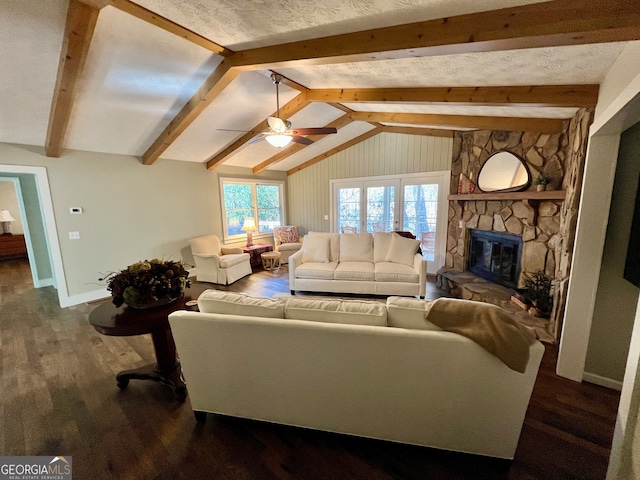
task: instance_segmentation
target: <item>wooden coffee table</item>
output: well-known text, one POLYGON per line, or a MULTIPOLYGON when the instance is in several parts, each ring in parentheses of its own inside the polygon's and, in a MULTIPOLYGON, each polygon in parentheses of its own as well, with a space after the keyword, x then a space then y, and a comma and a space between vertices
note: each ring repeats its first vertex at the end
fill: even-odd
POLYGON ((153 380, 169 387, 173 390, 176 400, 184 402, 187 395, 186 385, 183 379, 174 341, 167 316, 174 311, 187 309, 185 303, 196 298, 209 286, 203 285, 196 285, 184 291, 183 296, 171 304, 145 309, 137 309, 124 305, 118 308, 110 302, 101 304, 89 313, 89 321, 96 331, 102 334, 112 336, 132 336, 150 334, 153 342, 157 363, 135 369, 122 371, 116 375, 117 386, 122 389, 127 387, 131 379, 153 380))

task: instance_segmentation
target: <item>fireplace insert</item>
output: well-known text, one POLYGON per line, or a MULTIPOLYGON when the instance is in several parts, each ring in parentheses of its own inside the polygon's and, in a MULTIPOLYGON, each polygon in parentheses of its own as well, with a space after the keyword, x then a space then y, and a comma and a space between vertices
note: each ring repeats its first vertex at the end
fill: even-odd
POLYGON ((516 289, 520 272, 520 263, 522 248, 522 236, 490 231, 471 229, 470 236, 468 263, 467 268, 471 272, 492 282, 511 288, 516 289))

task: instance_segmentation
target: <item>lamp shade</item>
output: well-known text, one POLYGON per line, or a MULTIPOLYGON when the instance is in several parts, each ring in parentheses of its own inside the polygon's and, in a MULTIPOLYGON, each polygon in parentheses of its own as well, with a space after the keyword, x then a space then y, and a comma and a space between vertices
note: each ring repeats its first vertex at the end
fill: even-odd
POLYGON ((257 230, 257 228, 255 224, 254 218, 250 217, 248 217, 244 219, 243 227, 240 230, 248 232, 252 232, 257 230))
POLYGON ((278 134, 266 135, 266 139, 272 146, 280 148, 286 146, 291 142, 292 138, 290 135, 283 134, 277 133, 278 134))
POLYGON ((5 209, 1 209, 3 210, 0 210, 0 222, 11 222, 16 220, 11 216, 11 215, 9 211, 5 209))

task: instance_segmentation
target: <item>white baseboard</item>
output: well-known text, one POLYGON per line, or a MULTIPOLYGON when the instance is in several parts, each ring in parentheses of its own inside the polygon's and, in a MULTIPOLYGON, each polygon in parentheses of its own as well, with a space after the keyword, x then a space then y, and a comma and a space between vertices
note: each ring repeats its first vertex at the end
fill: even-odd
POLYGON ((82 294, 74 295, 63 298, 60 299, 60 305, 62 308, 71 306, 94 301, 106 298, 112 295, 110 293, 106 288, 102 289, 84 293, 82 294))
POLYGON ((614 380, 609 378, 587 372, 583 372, 583 381, 619 391, 623 390, 622 389, 623 382, 614 380))

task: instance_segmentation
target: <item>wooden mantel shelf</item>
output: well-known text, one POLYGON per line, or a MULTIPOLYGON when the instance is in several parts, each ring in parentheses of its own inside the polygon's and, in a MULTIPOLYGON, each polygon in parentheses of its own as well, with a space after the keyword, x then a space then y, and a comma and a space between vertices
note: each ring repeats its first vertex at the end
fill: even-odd
POLYGON ((543 191, 541 192, 531 190, 519 192, 485 193, 463 194, 453 194, 448 196, 448 200, 456 201, 462 208, 464 213, 464 202, 468 201, 479 200, 489 201, 494 200, 521 200, 528 210, 527 222, 531 226, 536 226, 538 217, 538 208, 540 201, 547 200, 559 200, 564 201, 566 196, 566 191, 562 190, 543 191))
POLYGON ((485 193, 459 194, 452 194, 448 196, 448 200, 462 201, 485 200, 564 200, 566 196, 566 191, 562 190, 554 190, 550 191, 544 191, 540 192, 534 191, 509 192, 495 193, 485 193))

